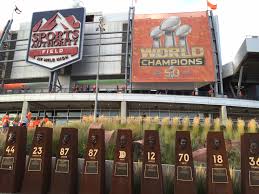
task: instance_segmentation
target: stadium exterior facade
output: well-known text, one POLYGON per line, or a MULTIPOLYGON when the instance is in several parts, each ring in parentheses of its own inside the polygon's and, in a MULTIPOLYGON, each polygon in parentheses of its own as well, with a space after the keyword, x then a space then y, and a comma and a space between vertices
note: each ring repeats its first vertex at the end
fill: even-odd
MULTIPOLYGON (((223 65, 221 64, 217 17, 212 15, 212 12, 183 13, 179 14, 182 21, 192 23, 193 34, 196 26, 189 17, 199 20, 201 18, 207 22, 209 34, 200 33, 200 40, 207 36, 208 40, 206 46, 198 48, 205 48, 203 59, 203 50, 195 53, 193 46, 194 38, 189 38, 192 50, 188 51, 188 47, 184 36, 180 34, 179 39, 186 48, 186 53, 191 52, 194 56, 177 59, 170 59, 170 63, 179 63, 168 67, 151 67, 156 63, 168 65, 168 58, 142 58, 136 53, 138 48, 142 49, 146 37, 141 37, 148 25, 146 21, 153 20, 160 23, 167 18, 173 18, 175 14, 161 15, 156 14, 146 15, 135 15, 134 7, 130 7, 128 13, 122 14, 112 14, 104 15, 100 12, 96 13, 86 13, 83 41, 83 53, 82 60, 54 71, 26 62, 28 42, 31 28, 29 23, 21 24, 19 31, 10 31, 5 37, 4 35, 8 30, 8 24, 2 36, 0 53, 1 81, 0 110, 2 115, 8 110, 13 117, 17 112, 23 115, 29 110, 36 116, 42 117, 46 114, 57 123, 61 123, 80 118, 84 115, 92 114, 94 106, 95 94, 95 82, 98 60, 100 64, 99 98, 98 111, 99 115, 110 116, 120 116, 124 119, 128 116, 148 116, 169 117, 178 116, 182 118, 187 115, 191 118, 199 114, 201 118, 209 117, 213 118, 221 117, 224 122, 228 116, 234 119, 240 117, 247 119, 259 117, 259 71, 257 58, 259 54, 259 39, 255 37, 246 38, 240 48, 233 62, 223 65), (100 34, 97 30, 100 17, 104 17, 105 31, 100 34), (189 67, 181 67, 181 62, 185 66, 190 61, 189 67), (167 77, 159 77, 164 71, 167 77), (209 91, 213 91, 213 97, 209 97, 209 91), (194 66, 205 62, 205 66, 194 66)), ((153 51, 156 46, 157 37, 150 33, 153 51)), ((179 55, 173 47, 168 52, 174 51, 174 56, 179 55)), ((168 36, 160 40, 166 43, 168 36)), ((162 51, 157 46, 157 51, 162 51)), ((165 31, 163 35, 169 32, 165 31)))

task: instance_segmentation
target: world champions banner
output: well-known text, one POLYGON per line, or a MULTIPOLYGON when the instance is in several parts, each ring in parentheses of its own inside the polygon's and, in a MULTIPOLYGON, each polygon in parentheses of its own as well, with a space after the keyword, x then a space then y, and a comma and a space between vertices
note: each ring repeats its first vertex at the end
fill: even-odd
POLYGON ((211 82, 215 80, 215 69, 213 57, 212 41, 208 15, 205 11, 203 12, 195 12, 168 14, 136 15, 134 21, 133 57, 132 72, 132 81, 135 82, 211 82))

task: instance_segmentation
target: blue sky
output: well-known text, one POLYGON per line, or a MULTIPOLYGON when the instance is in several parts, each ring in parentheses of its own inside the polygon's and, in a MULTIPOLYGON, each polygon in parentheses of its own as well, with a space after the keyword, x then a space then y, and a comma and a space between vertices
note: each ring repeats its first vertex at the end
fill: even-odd
MULTIPOLYGON (((237 51, 241 45, 246 35, 259 35, 259 26, 257 23, 259 16, 258 6, 259 8, 259 0, 217 0, 218 4, 218 9, 213 13, 219 17, 219 22, 223 64, 232 61, 237 51)), ((70 7, 73 3, 73 0, 0 0, 4 2, 0 8, 1 17, 0 24, 0 28, 3 28, 8 19, 11 15, 14 6, 16 3, 23 12, 19 15, 14 15, 15 21, 13 25, 13 29, 19 28, 19 23, 29 21, 31 20, 32 12, 66 8, 70 7)), ((205 10, 206 8, 206 0, 139 0, 135 6, 136 8, 136 13, 167 13, 196 11, 205 10)), ((102 11, 106 13, 128 12, 128 8, 131 3, 131 0, 81 0, 86 8, 86 11, 91 12, 97 12, 102 11)))

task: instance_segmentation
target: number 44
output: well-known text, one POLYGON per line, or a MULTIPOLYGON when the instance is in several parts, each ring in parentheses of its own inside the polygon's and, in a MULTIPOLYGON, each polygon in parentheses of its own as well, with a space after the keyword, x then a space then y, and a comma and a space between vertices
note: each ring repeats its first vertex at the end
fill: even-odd
POLYGON ((15 154, 14 153, 15 151, 14 146, 10 147, 11 146, 7 146, 6 151, 8 154, 11 153, 15 154))

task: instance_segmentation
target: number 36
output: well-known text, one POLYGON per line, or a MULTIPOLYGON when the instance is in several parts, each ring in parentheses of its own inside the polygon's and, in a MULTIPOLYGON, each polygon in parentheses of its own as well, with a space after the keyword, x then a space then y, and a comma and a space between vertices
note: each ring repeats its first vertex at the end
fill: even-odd
POLYGON ((249 164, 252 166, 259 166, 259 156, 255 161, 255 157, 249 157, 249 164))

